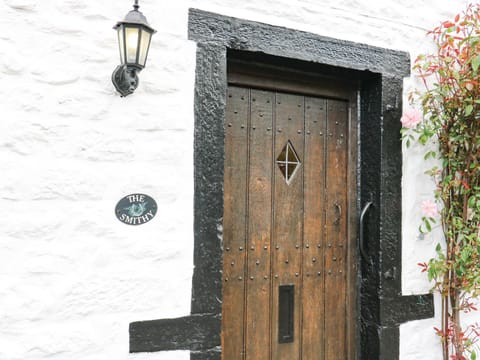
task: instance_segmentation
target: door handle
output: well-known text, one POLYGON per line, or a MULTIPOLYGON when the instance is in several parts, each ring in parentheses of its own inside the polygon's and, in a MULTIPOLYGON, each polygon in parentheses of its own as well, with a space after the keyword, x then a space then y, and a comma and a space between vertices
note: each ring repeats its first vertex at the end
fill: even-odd
POLYGON ((342 210, 341 205, 336 202, 335 201, 334 205, 336 209, 337 214, 337 218, 335 219, 334 224, 337 225, 339 224, 342 216, 342 210))
POLYGON ((366 203, 361 212, 359 222, 359 247, 360 253, 364 261, 370 264, 372 264, 372 262, 368 255, 366 249, 365 251, 364 234, 364 219, 366 214, 370 208, 373 204, 374 203, 370 201, 366 203))

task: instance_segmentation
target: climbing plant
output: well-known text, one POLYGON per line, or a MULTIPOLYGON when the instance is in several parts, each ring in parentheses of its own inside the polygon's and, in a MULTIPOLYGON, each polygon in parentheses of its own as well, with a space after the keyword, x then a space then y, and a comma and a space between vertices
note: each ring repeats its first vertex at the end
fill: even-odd
POLYGON ((414 141, 426 146, 425 159, 437 159, 437 164, 425 172, 435 181, 436 186, 431 199, 422 203, 423 216, 419 230, 423 233, 430 232, 436 222, 440 225, 444 235, 436 247, 436 256, 420 265, 433 285, 432 290, 440 294, 442 307, 441 326, 434 329, 442 339, 443 360, 476 359, 480 342, 480 327, 476 324, 462 326, 460 314, 477 310, 474 301, 480 294, 480 4, 472 5, 449 21, 445 21, 428 33, 437 47, 433 53, 419 56, 413 66, 414 72, 423 82, 426 89, 409 94, 410 109, 402 115, 402 138, 408 148, 414 141))

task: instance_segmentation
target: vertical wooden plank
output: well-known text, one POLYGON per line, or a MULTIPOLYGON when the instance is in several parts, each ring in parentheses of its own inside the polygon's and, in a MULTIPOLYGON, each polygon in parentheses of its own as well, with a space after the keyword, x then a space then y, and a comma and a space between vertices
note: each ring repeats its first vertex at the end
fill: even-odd
POLYGON ((327 143, 326 150, 327 154, 326 195, 326 221, 325 278, 325 359, 347 359, 346 344, 346 312, 347 261, 346 257, 348 220, 347 187, 348 158, 347 153, 348 122, 346 101, 327 100, 327 143))
POLYGON ((302 163, 288 185, 278 166, 274 166, 274 228, 272 256, 272 269, 274 276, 272 290, 272 359, 279 360, 293 360, 300 359, 301 329, 300 325, 301 313, 301 264, 303 217, 303 175, 304 143, 304 98, 300 96, 276 93, 275 116, 276 122, 275 126, 274 157, 273 161, 275 162, 289 140, 302 163), (294 334, 293 342, 279 344, 278 339, 278 322, 279 318, 278 297, 278 290, 280 285, 294 285, 294 303, 293 330, 294 334))
POLYGON ((249 102, 249 90, 236 87, 229 87, 227 96, 226 121, 224 192, 224 213, 223 226, 224 230, 223 237, 224 244, 223 265, 223 292, 222 315, 222 359, 227 360, 244 360, 244 306, 246 251, 246 205, 248 144, 249 102))
POLYGON ((347 237, 348 241, 347 252, 347 311, 346 317, 347 325, 347 351, 348 359, 356 359, 357 357, 357 326, 357 270, 357 215, 359 211, 357 204, 358 193, 357 184, 357 163, 358 159, 357 154, 357 103, 356 92, 352 92, 348 106, 348 168, 347 179, 348 222, 347 237))
POLYGON ((248 243, 247 248, 248 254, 247 261, 248 271, 246 283, 247 289, 246 342, 246 360, 270 359, 270 294, 271 278, 270 269, 271 229, 272 211, 271 207, 272 199, 272 177, 273 113, 274 93, 265 91, 251 90, 251 99, 250 151, 249 151, 250 161, 248 191, 248 243))
POLYGON ((323 263, 325 215, 324 211, 325 199, 325 147, 326 118, 326 99, 306 97, 305 102, 305 149, 304 172, 304 185, 305 191, 303 269, 303 311, 302 359, 324 359, 324 348, 323 344, 324 332, 324 272, 323 263))

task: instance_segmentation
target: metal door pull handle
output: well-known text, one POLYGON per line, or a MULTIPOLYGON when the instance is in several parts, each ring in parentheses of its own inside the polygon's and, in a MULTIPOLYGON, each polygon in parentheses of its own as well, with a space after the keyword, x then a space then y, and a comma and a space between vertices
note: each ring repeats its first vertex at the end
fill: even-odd
POLYGON ((335 225, 338 225, 340 222, 342 215, 342 209, 340 204, 336 203, 334 203, 334 205, 337 211, 337 217, 334 222, 335 225))
POLYGON ((359 222, 359 249, 363 260, 371 264, 372 263, 365 249, 364 238, 364 219, 367 212, 373 203, 373 202, 370 201, 366 203, 361 212, 359 222))

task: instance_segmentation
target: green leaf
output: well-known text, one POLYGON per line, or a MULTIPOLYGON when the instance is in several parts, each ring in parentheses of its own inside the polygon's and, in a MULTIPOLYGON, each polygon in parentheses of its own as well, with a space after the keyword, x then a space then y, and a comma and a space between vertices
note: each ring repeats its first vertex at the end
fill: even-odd
POLYGON ((425 153, 424 158, 426 160, 428 160, 430 158, 436 158, 436 152, 434 151, 429 151, 425 153))
POLYGON ((468 207, 470 208, 474 208, 476 203, 476 198, 473 196, 471 196, 468 200, 468 207))
POLYGON ((476 56, 478 57, 474 57, 471 62, 472 68, 475 72, 477 71, 480 65, 480 56, 476 56))
POLYGON ((425 226, 428 232, 431 232, 432 228, 431 229, 431 225, 428 219, 425 218, 424 220, 425 226))
POLYGON ((475 350, 472 350, 471 355, 471 360, 476 360, 477 356, 476 358, 476 354, 475 350))
POLYGON ((473 105, 467 105, 465 109, 465 116, 469 116, 472 113, 473 109, 473 105))
POLYGON ((428 140, 428 136, 424 133, 422 134, 421 134, 419 138, 419 142, 423 145, 425 145, 426 144, 428 140))

